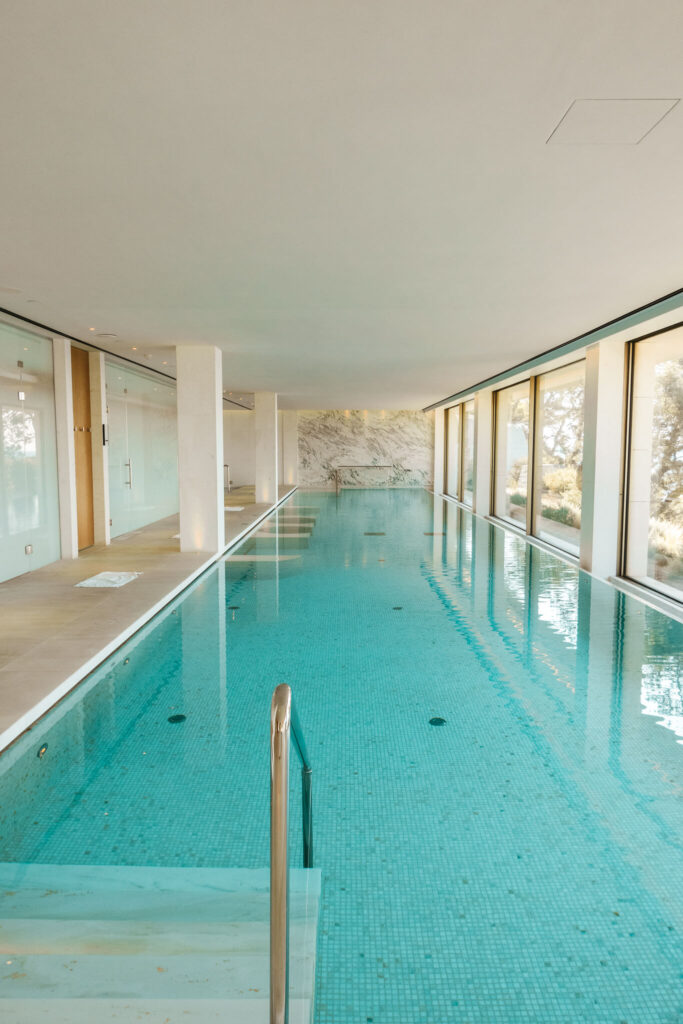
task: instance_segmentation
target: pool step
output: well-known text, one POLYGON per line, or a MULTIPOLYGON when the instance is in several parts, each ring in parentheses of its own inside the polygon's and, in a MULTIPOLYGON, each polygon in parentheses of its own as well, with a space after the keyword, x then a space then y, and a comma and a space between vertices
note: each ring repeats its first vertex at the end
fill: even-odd
MULTIPOLYGON (((267 870, 98 867, 0 864, 0 1019, 7 1024, 28 1024, 45 1019, 54 1024, 78 1024, 82 1021, 216 1021, 267 1024, 269 967, 269 879, 267 870)), ((320 871, 291 870, 290 903, 290 1019, 293 1024, 312 1024, 317 927, 320 887, 320 871)))
MULTIPOLYGON (((181 1002, 173 1000, 96 1000, 90 999, 70 1000, 36 999, 20 1000, 0 1000, 4 1024, 97 1024, 101 1021, 123 1024, 142 1022, 142 1024, 239 1024, 268 1024, 268 1001, 259 999, 235 1000, 188 999, 181 1002)), ((311 1002, 293 999, 290 1002, 290 1023, 312 1019, 311 1002)))

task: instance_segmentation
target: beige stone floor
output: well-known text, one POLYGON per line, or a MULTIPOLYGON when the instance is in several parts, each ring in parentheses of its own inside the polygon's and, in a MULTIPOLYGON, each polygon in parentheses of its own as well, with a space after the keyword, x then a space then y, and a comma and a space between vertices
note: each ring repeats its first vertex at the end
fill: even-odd
MULTIPOLYGON (((179 529, 177 514, 113 540, 109 546, 99 545, 83 551, 77 560, 62 560, 0 584, 0 751, 139 628, 215 559, 204 553, 181 553, 176 535, 179 529), (112 589, 78 588, 74 585, 102 571, 137 571, 143 574, 123 587, 112 589)), ((234 542, 274 506, 254 503, 254 487, 241 487, 226 496, 226 507, 244 506, 244 511, 225 512, 227 546, 234 542)), ((279 501, 293 490, 285 485, 279 489, 279 501)))

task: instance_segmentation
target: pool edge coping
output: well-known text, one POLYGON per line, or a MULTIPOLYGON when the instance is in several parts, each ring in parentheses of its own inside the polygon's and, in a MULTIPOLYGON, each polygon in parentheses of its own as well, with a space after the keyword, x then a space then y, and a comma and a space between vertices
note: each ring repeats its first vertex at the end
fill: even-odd
POLYGON ((88 676, 118 649, 131 638, 204 573, 219 561, 231 550, 239 544, 282 504, 294 494, 298 488, 295 484, 281 497, 264 511, 218 552, 212 555, 152 605, 120 633, 67 677, 0 734, 0 757, 28 730, 70 693, 88 676))

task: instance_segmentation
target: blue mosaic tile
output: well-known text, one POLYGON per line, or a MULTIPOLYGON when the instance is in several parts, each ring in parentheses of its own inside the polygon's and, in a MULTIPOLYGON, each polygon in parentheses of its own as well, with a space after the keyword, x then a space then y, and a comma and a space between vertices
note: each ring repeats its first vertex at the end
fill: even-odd
MULTIPOLYGON (((287 507, 315 507, 316 528, 296 559, 276 561, 292 548, 274 535, 243 544, 240 556, 272 554, 273 561, 225 561, 104 665, 86 684, 0 758, 0 855, 3 860, 66 864, 262 867, 268 863, 268 709, 274 685, 288 681, 299 705, 314 769, 315 856, 323 875, 317 983, 316 1024, 672 1024, 683 1021, 683 750, 682 626, 511 535, 423 492, 351 490, 334 494, 297 494, 287 507)), ((301 864, 300 777, 291 771, 292 863, 301 864)))

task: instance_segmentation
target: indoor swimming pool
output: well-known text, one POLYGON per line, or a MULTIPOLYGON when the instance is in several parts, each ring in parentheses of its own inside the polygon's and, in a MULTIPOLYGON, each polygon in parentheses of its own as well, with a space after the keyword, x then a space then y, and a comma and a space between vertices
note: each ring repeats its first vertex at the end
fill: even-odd
MULTIPOLYGON (((451 503, 418 489, 296 493, 260 530, 194 584, 0 758, 0 860, 17 866, 13 884, 20 889, 26 865, 130 866, 156 868, 265 868, 269 860, 269 710, 273 688, 284 681, 293 688, 314 771, 315 862, 322 875, 316 973, 315 1024, 672 1024, 683 1021, 683 625, 451 503)), ((300 789, 294 762, 291 773, 291 864, 301 867, 300 789)), ((21 955, 2 948, 0 1004, 27 970, 21 955)))

